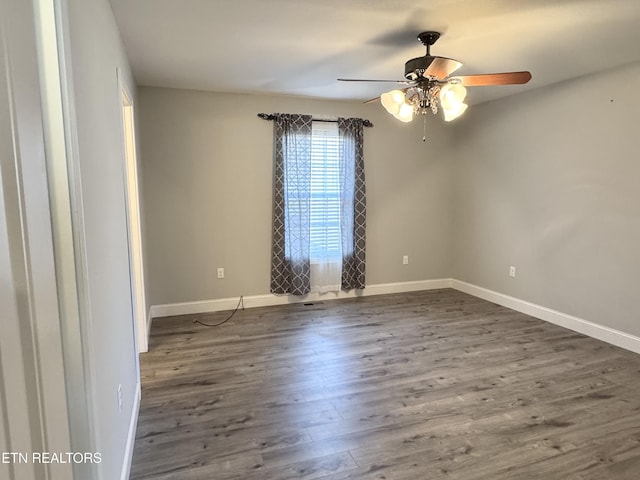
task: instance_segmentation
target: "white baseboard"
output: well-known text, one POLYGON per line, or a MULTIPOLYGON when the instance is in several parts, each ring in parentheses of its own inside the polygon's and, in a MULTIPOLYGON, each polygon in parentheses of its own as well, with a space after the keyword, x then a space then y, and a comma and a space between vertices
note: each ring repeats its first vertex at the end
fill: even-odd
MULTIPOLYGON (((320 301, 376 295, 447 288, 451 286, 450 279, 436 279, 430 280, 368 285, 362 290, 345 292, 311 293, 304 296, 267 294, 261 295, 245 296, 243 300, 245 308, 249 308, 307 302, 320 301)), ((226 298, 211 300, 157 305, 151 306, 151 317, 155 318, 179 315, 207 313, 234 309, 238 303, 238 298, 226 298)))
POLYGON ((121 480, 128 480, 130 475, 135 439, 141 399, 141 383, 138 381, 131 414, 127 439, 123 464, 121 474, 121 480))
POLYGON ((151 327, 153 318, 152 315, 152 306, 148 311, 145 328, 146 328, 145 332, 145 338, 141 345, 139 345, 139 353, 144 353, 148 352, 148 348, 150 339, 151 327))
POLYGON ((640 338, 630 334, 542 306, 458 280, 451 279, 450 284, 452 288, 506 307, 583 334, 605 342, 640 354, 640 338))
MULTIPOLYGON (((369 285, 364 290, 321 294, 313 293, 302 297, 290 295, 257 295, 244 297, 245 308, 279 305, 294 303, 330 300, 355 297, 447 288, 452 288, 569 329, 640 354, 640 338, 630 334, 570 315, 542 306, 481 287, 454 279, 446 278, 430 280, 369 285)), ((152 318, 189 314, 196 314, 234 309, 238 303, 237 297, 213 300, 157 305, 151 306, 149 328, 152 318)))

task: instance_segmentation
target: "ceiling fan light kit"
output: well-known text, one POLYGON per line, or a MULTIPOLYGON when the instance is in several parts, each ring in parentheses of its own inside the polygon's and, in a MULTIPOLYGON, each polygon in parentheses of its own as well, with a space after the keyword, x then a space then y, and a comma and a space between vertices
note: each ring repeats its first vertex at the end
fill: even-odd
MULTIPOLYGON (((525 84, 531 79, 531 73, 526 71, 498 73, 451 77, 463 64, 451 58, 430 55, 431 46, 440 38, 440 32, 426 31, 418 34, 418 39, 426 48, 426 56, 411 59, 405 63, 405 80, 392 80, 387 82, 409 85, 405 88, 393 90, 382 94, 379 99, 384 108, 397 119, 403 122, 410 122, 415 115, 437 114, 439 109, 443 112, 444 120, 448 122, 462 115, 466 110, 468 106, 464 101, 467 92, 465 86, 483 86, 525 84)), ((384 82, 387 80, 363 80, 337 79, 343 81, 379 81, 384 82)))
POLYGON ((413 120, 414 113, 424 115, 430 112, 437 114, 439 106, 442 109, 445 121, 450 121, 458 117, 466 110, 467 106, 464 102, 466 95, 466 88, 459 84, 452 83, 441 86, 437 84, 425 89, 417 88, 407 89, 406 93, 401 90, 395 90, 381 94, 380 100, 384 108, 397 119, 403 122, 409 122, 413 120))

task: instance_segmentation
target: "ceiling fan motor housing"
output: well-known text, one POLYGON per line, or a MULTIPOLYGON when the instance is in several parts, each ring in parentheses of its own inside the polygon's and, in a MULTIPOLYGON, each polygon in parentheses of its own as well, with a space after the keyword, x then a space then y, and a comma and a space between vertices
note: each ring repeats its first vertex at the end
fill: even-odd
POLYGON ((424 76, 424 73, 428 68, 436 57, 430 55, 430 47, 440 38, 440 33, 435 31, 426 31, 421 33, 417 36, 418 40, 427 48, 427 52, 425 56, 411 59, 405 63, 405 77, 409 80, 415 81, 424 76))

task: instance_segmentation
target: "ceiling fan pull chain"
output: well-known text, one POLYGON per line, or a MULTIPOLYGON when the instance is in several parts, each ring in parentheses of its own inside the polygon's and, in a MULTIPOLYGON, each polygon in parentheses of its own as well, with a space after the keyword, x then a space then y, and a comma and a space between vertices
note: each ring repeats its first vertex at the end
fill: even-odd
POLYGON ((426 142, 426 136, 427 122, 426 115, 423 115, 423 136, 422 141, 425 142, 426 142))

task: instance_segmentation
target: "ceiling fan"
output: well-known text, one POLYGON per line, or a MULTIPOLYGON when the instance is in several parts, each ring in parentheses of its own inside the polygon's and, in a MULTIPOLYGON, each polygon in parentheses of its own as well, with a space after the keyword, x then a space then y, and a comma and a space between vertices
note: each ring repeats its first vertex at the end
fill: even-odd
MULTIPOLYGON (((445 121, 450 121, 461 115, 468 108, 464 101, 466 94, 466 87, 525 84, 531 79, 531 73, 527 71, 508 72, 457 76, 451 75, 463 65, 458 61, 450 58, 431 55, 430 50, 441 34, 435 31, 426 31, 419 34, 417 38, 426 48, 426 56, 414 58, 405 63, 405 80, 338 79, 339 81, 358 82, 378 82, 395 83, 408 86, 401 89, 383 93, 379 98, 386 110, 399 120, 409 123, 415 114, 425 115, 429 112, 436 114, 441 107, 445 121)), ((378 101, 377 97, 364 103, 378 101)))

